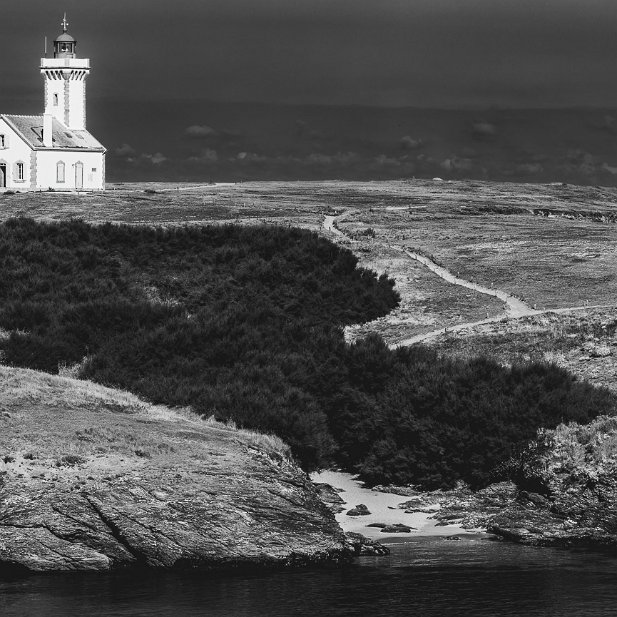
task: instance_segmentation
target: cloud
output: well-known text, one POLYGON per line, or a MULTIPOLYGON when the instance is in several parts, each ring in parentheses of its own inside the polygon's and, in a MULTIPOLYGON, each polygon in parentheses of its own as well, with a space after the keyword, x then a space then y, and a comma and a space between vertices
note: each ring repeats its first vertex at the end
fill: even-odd
POLYGON ((599 127, 602 130, 611 134, 617 133, 617 123, 615 117, 607 114, 603 117, 602 122, 599 127))
POLYGON ((192 163, 213 163, 218 161, 219 157, 217 151, 209 148, 204 148, 199 155, 189 157, 187 160, 192 163))
POLYGON ((401 147, 405 150, 413 150, 421 148, 424 144, 423 139, 414 139, 409 136, 405 136, 400 139, 400 143, 401 147))
POLYGON ((473 123, 472 130, 472 135, 473 139, 478 140, 489 139, 495 136, 497 132, 495 125, 484 121, 473 123))
POLYGON ((126 142, 112 151, 115 156, 123 160, 128 164, 141 166, 146 165, 160 165, 168 161, 170 159, 160 152, 157 152, 153 154, 147 153, 142 153, 138 155, 137 151, 126 142))
POLYGON ((324 131, 317 129, 313 129, 309 123, 304 120, 298 119, 295 123, 295 134, 299 139, 318 140, 324 139, 326 136, 324 131))
POLYGON ((139 156, 138 161, 141 162, 148 163, 154 165, 160 165, 170 160, 161 153, 157 152, 158 153, 152 154, 144 153, 139 156))
POLYGON ((331 155, 316 152, 309 155, 304 159, 303 163, 307 165, 328 166, 346 166, 354 164, 358 159, 358 155, 353 152, 341 152, 331 155))
POLYGON ((542 165, 538 163, 523 163, 516 166, 516 173, 520 175, 533 175, 543 173, 544 169, 542 165))
POLYGON ((184 130, 184 134, 191 138, 198 139, 203 139, 211 137, 218 135, 217 131, 211 127, 206 125, 191 125, 184 130))
POLYGON ((455 156, 444 160, 440 163, 440 167, 446 171, 451 172, 470 172, 473 168, 473 161, 468 158, 460 158, 455 156))
POLYGON ((611 166, 608 163, 604 162, 602 166, 602 169, 612 175, 617 175, 617 167, 611 166))
POLYGON ((235 158, 239 161, 248 162, 246 163, 253 162, 264 162, 268 160, 268 157, 263 156, 252 152, 247 152, 243 151, 238 153, 235 158))
POLYGON ((114 149, 113 152, 116 156, 126 158, 131 158, 135 156, 136 152, 134 148, 128 144, 126 142, 120 146, 114 149))

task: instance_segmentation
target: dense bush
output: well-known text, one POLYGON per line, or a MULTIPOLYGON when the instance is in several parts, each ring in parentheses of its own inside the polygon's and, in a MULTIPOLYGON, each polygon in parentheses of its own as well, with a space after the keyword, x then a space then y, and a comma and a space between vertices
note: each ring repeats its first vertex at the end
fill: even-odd
POLYGON ((612 408, 613 399, 607 392, 594 389, 553 366, 531 365, 506 369, 487 361, 462 362, 445 359, 422 347, 390 351, 376 335, 350 346, 344 343, 341 325, 373 319, 390 311, 398 300, 391 281, 359 268, 353 254, 309 232, 295 229, 225 226, 162 229, 109 225, 92 227, 78 221, 44 224, 16 218, 0 226, 0 326, 11 333, 0 342, 6 363, 51 371, 81 361, 81 374, 98 382, 131 390, 155 402, 192 406, 197 412, 283 436, 306 469, 336 461, 360 472, 370 482, 418 483, 426 487, 446 486, 461 478, 478 485, 485 482, 491 469, 541 426, 553 427, 563 420, 585 421, 612 408))
POLYGON ((12 219, 0 227, 0 326, 12 334, 0 344, 7 363, 53 372, 87 358, 81 374, 99 382, 132 390, 155 402, 193 406, 197 412, 223 419, 231 418, 243 426, 275 433, 287 440, 307 469, 329 461, 335 451, 320 393, 320 380, 328 381, 331 377, 323 372, 343 365, 345 348, 339 326, 374 318, 388 312, 399 301, 392 281, 357 267, 357 257, 308 231, 270 227, 213 226, 163 229, 112 225, 91 226, 79 221, 43 224, 26 219, 12 219), (332 361, 322 361, 332 352, 332 361))
POLYGON ((488 483, 495 467, 518 450, 523 443, 534 438, 538 427, 554 427, 567 419, 585 424, 602 412, 610 412, 615 406, 614 397, 608 392, 579 381, 571 374, 555 365, 532 363, 505 369, 495 362, 483 359, 468 361, 446 359, 421 346, 389 352, 378 338, 369 337, 351 348, 352 363, 363 362, 355 367, 359 374, 369 374, 375 378, 358 385, 369 400, 364 406, 352 405, 349 417, 338 416, 340 422, 332 425, 333 434, 345 455, 345 466, 354 467, 372 484, 385 481, 397 484, 411 482, 433 488, 451 485, 459 477, 476 487, 488 483), (392 356, 387 375, 376 374, 375 367, 384 366, 387 353, 392 356))

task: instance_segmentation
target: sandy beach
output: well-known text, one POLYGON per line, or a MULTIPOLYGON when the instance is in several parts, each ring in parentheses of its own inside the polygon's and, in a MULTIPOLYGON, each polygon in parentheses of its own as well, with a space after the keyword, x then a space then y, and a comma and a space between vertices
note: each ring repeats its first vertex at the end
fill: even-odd
MULTIPOLYGON (((408 513, 398 507, 412 498, 391 493, 385 493, 366 488, 353 474, 334 471, 323 471, 311 474, 311 481, 318 483, 326 483, 341 491, 340 496, 346 502, 340 505, 346 509, 335 515, 344 532, 356 532, 375 540, 388 542, 395 541, 404 542, 411 538, 425 536, 444 536, 461 535, 478 536, 478 530, 466 530, 456 525, 437 526, 430 513, 408 513), (379 527, 368 527, 373 523, 382 523, 388 525, 403 524, 413 528, 409 533, 398 533, 392 534, 384 533, 379 527), (366 505, 371 514, 361 516, 348 516, 347 512, 359 504, 366 505)), ((439 510, 437 504, 434 511, 439 510)))

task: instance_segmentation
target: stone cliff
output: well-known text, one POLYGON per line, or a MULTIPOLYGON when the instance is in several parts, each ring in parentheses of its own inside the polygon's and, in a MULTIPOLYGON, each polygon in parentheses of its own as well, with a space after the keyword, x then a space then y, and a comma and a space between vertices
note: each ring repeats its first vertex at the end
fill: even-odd
POLYGON ((347 559, 352 551, 331 513, 320 500, 308 477, 287 457, 287 448, 280 440, 205 420, 187 412, 149 405, 131 395, 85 382, 19 369, 0 367, 0 572, 41 571, 101 571, 128 566, 217 568, 262 565, 288 565, 347 559))

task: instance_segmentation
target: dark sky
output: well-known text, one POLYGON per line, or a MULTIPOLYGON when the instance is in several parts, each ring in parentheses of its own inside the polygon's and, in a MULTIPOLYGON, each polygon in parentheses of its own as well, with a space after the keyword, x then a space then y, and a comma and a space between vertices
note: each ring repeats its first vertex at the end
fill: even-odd
POLYGON ((45 0, 23 0, 3 6, 0 24, 1 84, 0 102, 42 97, 38 64, 45 34, 51 40, 59 33, 62 11, 67 10, 71 33, 79 40, 78 55, 91 58, 93 69, 88 85, 90 98, 165 98, 393 106, 470 107, 617 106, 617 0, 175 0, 65 0, 61 3, 45 0))

